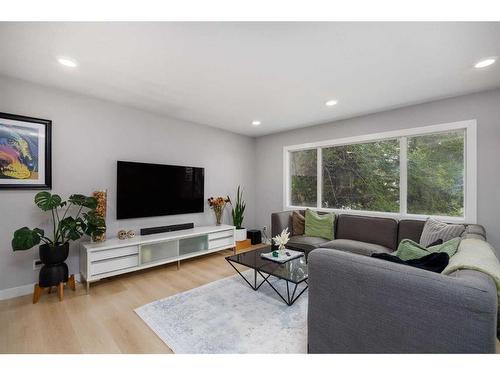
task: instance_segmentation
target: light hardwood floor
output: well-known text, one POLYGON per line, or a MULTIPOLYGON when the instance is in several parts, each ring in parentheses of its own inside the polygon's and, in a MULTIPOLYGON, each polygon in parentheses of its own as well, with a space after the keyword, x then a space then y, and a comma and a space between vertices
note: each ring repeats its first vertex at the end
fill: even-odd
POLYGON ((63 302, 59 302, 57 293, 48 294, 44 293, 37 304, 33 305, 31 295, 0 301, 0 353, 171 353, 170 349, 157 337, 135 313, 133 309, 148 303, 234 274, 235 272, 223 258, 233 252, 229 250, 180 262, 181 266, 178 271, 176 263, 111 278, 92 284, 89 296, 82 285, 78 284, 76 293, 66 288, 63 302))
MULTIPOLYGON (((31 295, 0 301, 0 353, 172 353, 170 349, 155 335, 135 313, 134 309, 147 303, 236 274, 223 258, 233 252, 228 250, 182 262, 180 270, 173 264, 137 272, 108 279, 92 285, 90 294, 86 295, 84 287, 78 284, 76 292, 66 289, 63 302, 59 302, 56 292, 49 295, 45 292, 37 304, 33 305, 31 295)), ((497 344, 497 352, 500 352, 500 345, 497 344)))

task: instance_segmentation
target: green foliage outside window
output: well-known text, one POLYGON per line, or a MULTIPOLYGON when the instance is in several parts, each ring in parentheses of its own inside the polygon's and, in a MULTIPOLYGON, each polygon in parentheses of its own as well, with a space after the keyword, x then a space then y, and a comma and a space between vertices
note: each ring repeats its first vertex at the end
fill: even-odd
MULTIPOLYGON (((400 156, 399 139, 393 139, 366 143, 327 147, 322 149, 322 207, 331 208, 386 212, 400 212, 400 179, 399 160, 400 156)), ((436 215, 459 217, 464 216, 464 179, 465 163, 464 158, 465 130, 444 133, 407 137, 407 212, 411 214, 436 215)), ((317 207, 317 149, 290 152, 291 203, 294 206, 317 207)))
POLYGON ((385 140, 377 142, 330 147, 322 150, 323 186, 322 194, 323 207, 331 208, 389 212, 399 212, 399 140, 385 140))
POLYGON ((450 216, 460 217, 464 215, 464 142, 465 136, 464 131, 457 131, 440 134, 412 137, 408 139, 408 213, 415 214, 450 216))
POLYGON ((311 150, 307 150, 292 152, 290 156, 291 193, 291 204, 294 206, 317 207, 317 152, 316 148, 311 150))

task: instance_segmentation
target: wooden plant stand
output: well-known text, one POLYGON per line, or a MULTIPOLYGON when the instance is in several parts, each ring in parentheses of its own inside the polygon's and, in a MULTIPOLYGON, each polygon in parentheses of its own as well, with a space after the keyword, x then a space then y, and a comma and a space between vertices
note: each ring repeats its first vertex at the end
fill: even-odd
MULTIPOLYGON (((48 293, 50 294, 52 290, 52 287, 41 287, 37 284, 36 283, 34 287, 33 300, 33 304, 36 304, 39 300, 41 295, 45 289, 48 289, 48 293)), ((62 301, 64 297, 64 282, 60 282, 57 288, 59 300, 62 301)), ((73 274, 67 279, 69 280, 65 283, 74 291, 76 290, 76 286, 74 274, 73 274)))

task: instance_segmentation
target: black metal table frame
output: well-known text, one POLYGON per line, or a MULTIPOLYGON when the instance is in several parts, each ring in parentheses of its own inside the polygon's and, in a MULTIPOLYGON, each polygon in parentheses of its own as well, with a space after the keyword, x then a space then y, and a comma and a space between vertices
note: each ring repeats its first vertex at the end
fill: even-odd
MULTIPOLYGON (((231 260, 226 258, 228 262, 237 272, 254 291, 256 291, 266 282, 278 295, 289 307, 308 289, 307 279, 297 283, 284 279, 274 275, 268 274, 265 276, 263 271, 257 269, 252 267, 248 267, 254 270, 254 284, 247 280, 247 279, 235 266, 231 260), (268 280, 271 276, 281 279, 286 281, 287 293, 286 299, 268 280), (297 296, 295 296, 296 291, 299 284, 303 283, 303 282, 307 285, 301 290, 297 296), (257 274, 259 274, 263 279, 258 286, 257 284, 257 274), (293 289, 292 295, 290 297, 290 291, 289 282, 295 285, 293 289)), ((236 262, 235 262, 237 264, 241 264, 236 262)))

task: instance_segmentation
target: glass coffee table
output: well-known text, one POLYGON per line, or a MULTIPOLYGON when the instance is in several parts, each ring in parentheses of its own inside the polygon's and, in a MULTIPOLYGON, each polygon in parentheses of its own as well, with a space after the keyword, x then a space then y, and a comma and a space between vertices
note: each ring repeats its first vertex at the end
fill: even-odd
POLYGON ((228 262, 254 291, 257 291, 265 282, 271 287, 288 306, 291 306, 304 292, 308 287, 307 281, 308 277, 307 265, 305 256, 293 259, 285 263, 279 263, 268 260, 261 257, 261 253, 267 253, 271 251, 271 245, 266 247, 242 253, 229 256, 225 258, 228 262), (286 299, 275 287, 269 280, 271 276, 286 281, 286 299), (253 284, 236 268, 235 264, 242 265, 254 270, 253 284), (257 285, 257 275, 261 276, 263 280, 257 285), (302 288, 296 295, 299 284, 303 284, 302 288))

